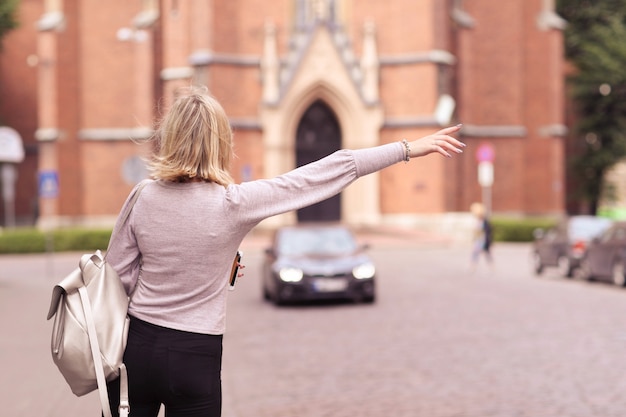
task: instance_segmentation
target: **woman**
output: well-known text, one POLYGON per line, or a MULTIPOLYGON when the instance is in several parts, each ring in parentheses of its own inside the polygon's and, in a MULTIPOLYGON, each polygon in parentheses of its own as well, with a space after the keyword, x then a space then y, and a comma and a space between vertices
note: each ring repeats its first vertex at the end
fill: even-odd
MULTIPOLYGON (((459 130, 460 126, 451 127, 412 142, 402 141, 362 150, 341 150, 323 159, 275 178, 235 184, 228 171, 233 155, 232 134, 227 116, 221 106, 202 89, 192 88, 187 93, 178 97, 162 121, 157 133, 159 149, 150 166, 153 180, 144 187, 125 225, 114 234, 116 245, 110 249, 107 259, 116 270, 132 298, 129 308, 131 324, 124 360, 128 370, 130 403, 133 417, 156 416, 162 403, 166 406, 168 417, 191 416, 221 416, 221 383, 220 376, 228 277, 234 256, 246 234, 265 218, 313 204, 337 194, 358 178, 397 163, 436 152, 448 157, 453 153, 461 153, 464 144, 450 136, 459 130)), ((119 390, 115 381, 108 386, 111 397, 119 390)), ((111 398, 112 409, 117 410, 117 399, 111 398)))

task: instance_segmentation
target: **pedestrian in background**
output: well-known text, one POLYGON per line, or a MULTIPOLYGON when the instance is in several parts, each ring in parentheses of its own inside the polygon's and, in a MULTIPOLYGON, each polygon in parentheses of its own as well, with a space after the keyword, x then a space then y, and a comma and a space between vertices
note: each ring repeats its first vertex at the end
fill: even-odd
POLYGON ((493 267, 493 258, 491 253, 492 235, 492 226, 483 204, 476 202, 470 206, 470 211, 473 215, 475 219, 475 223, 473 227, 473 243, 471 257, 471 270, 475 271, 477 267, 481 254, 483 254, 489 266, 493 267))
MULTIPOLYGON (((109 250, 107 259, 118 273, 128 293, 133 294, 128 311, 131 321, 124 361, 128 370, 130 407, 133 417, 156 417, 163 403, 167 417, 205 416, 212 417, 221 416, 221 366, 228 280, 234 256, 247 233, 266 218, 313 204, 337 194, 358 178, 398 163, 435 153, 448 157, 461 152, 465 145, 450 135, 459 132, 460 125, 443 129, 417 140, 404 140, 362 150, 340 150, 320 160, 293 170, 278 177, 235 184, 229 172, 233 151, 233 135, 223 107, 203 89, 195 87, 179 95, 161 122, 156 134, 157 152, 150 165, 153 181, 144 186, 126 223, 111 237, 117 244, 109 250)), ((119 380, 109 383, 111 408, 117 411, 119 386, 119 380)))

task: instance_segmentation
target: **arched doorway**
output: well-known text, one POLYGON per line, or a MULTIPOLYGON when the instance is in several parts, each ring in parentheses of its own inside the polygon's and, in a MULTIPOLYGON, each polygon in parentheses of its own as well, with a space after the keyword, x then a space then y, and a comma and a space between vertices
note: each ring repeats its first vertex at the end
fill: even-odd
MULTIPOLYGON (((341 148, 341 131, 337 118, 328 105, 320 100, 316 100, 305 112, 297 127, 296 146, 296 163, 298 167, 322 158, 341 148)), ((299 222, 331 221, 337 221, 341 219, 341 196, 337 195, 316 204, 297 211, 297 218, 299 222)))

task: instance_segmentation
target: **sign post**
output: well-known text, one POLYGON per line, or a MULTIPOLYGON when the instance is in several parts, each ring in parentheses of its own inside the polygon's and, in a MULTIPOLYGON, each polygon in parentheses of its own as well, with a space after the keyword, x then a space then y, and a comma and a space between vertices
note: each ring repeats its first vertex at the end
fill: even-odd
POLYGON ((21 137, 18 132, 9 127, 4 126, 0 128, 0 163, 1 167, 0 176, 2 183, 2 196, 4 204, 5 227, 15 227, 15 186, 17 179, 17 171, 15 164, 22 162, 24 158, 24 150, 21 137))
POLYGON ((495 156, 494 148, 489 143, 482 143, 479 147, 476 153, 476 157, 478 164, 478 181, 482 188, 482 200, 487 216, 489 216, 491 212, 492 196, 492 187, 494 179, 494 174, 493 163, 495 156))

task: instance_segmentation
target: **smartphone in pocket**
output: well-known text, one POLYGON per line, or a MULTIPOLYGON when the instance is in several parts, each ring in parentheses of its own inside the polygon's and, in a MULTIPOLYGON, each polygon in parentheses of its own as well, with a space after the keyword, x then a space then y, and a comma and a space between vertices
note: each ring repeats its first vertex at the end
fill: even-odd
POLYGON ((231 268, 231 272, 229 282, 229 290, 234 290, 238 274, 239 266, 242 257, 242 253, 241 251, 237 251, 231 268))

